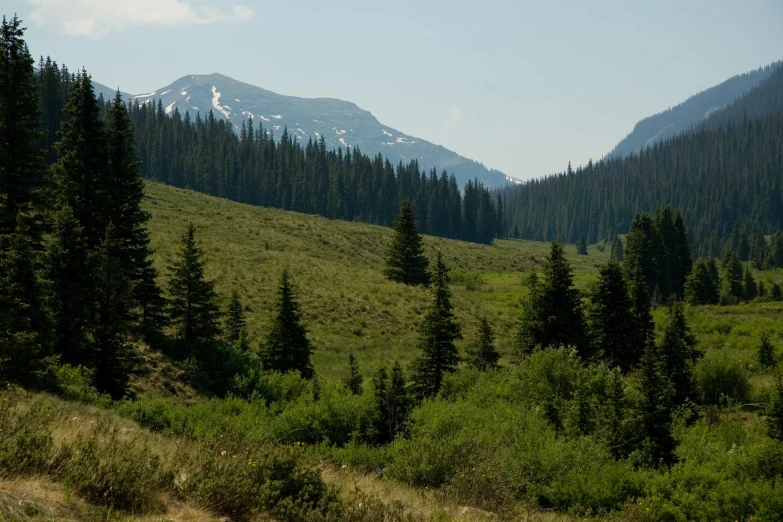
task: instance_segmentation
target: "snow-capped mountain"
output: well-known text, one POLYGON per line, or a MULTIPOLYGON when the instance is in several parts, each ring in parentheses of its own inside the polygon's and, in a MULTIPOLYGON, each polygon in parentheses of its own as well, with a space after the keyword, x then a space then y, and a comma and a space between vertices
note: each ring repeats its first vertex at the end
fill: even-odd
MULTIPOLYGON (((282 95, 217 74, 185 76, 167 86, 151 92, 129 96, 141 103, 155 103, 159 100, 168 115, 177 109, 183 116, 187 110, 193 119, 198 111, 203 119, 211 109, 215 117, 230 119, 237 133, 243 122, 252 117, 255 125, 262 124, 265 130, 279 139, 285 129, 301 143, 306 144, 309 139, 318 140, 323 136, 329 149, 358 147, 363 153, 371 156, 380 153, 394 164, 417 159, 421 168, 429 169, 434 167, 454 174, 461 186, 470 179, 477 178, 488 187, 498 187, 517 181, 496 170, 487 169, 484 165, 461 156, 447 149, 381 124, 371 113, 349 102, 327 98, 302 98, 282 95)), ((103 91, 96 85, 96 94, 103 91)))

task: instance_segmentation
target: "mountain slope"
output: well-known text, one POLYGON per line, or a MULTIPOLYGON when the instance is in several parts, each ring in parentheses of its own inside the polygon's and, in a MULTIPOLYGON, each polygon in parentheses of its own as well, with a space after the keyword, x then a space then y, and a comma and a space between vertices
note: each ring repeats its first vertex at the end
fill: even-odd
POLYGON ((262 124, 265 130, 279 138, 285 129, 304 145, 311 139, 316 141, 323 137, 328 149, 357 147, 364 153, 372 156, 380 153, 394 164, 416 159, 423 168, 435 168, 453 173, 462 187, 469 179, 477 178, 489 187, 503 186, 511 180, 499 171, 487 169, 484 165, 465 158, 443 147, 411 136, 382 124, 370 113, 349 102, 327 98, 302 98, 282 95, 215 73, 215 74, 185 76, 167 86, 148 93, 131 96, 140 103, 160 101, 167 114, 177 110, 182 114, 188 111, 193 119, 198 111, 203 119, 211 109, 216 118, 232 120, 236 133, 240 130, 243 122, 252 117, 255 125, 262 124))
POLYGON ((621 158, 657 143, 676 136, 704 121, 723 109, 768 78, 782 62, 776 62, 765 67, 743 74, 735 76, 718 85, 692 96, 684 102, 667 110, 639 121, 631 132, 608 154, 606 158, 621 158))
MULTIPOLYGON (((117 89, 101 84, 97 82, 93 81, 92 83, 94 91, 96 98, 98 98, 102 95, 105 100, 113 100, 115 96, 117 89)), ((120 91, 122 98, 126 100, 128 99, 132 99, 133 95, 120 91)))

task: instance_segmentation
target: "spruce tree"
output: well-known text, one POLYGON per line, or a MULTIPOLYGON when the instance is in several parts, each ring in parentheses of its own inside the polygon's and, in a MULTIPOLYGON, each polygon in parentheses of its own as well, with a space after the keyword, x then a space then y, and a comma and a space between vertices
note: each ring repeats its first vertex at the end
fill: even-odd
POLYGON ((94 376, 96 389, 111 396, 115 400, 124 397, 128 390, 130 377, 134 364, 134 356, 129 340, 129 329, 132 318, 131 310, 133 303, 131 289, 131 283, 126 275, 122 261, 122 243, 113 236, 113 226, 109 224, 105 239, 95 254, 95 270, 94 277, 97 297, 95 318, 90 328, 94 347, 94 376))
POLYGON ((39 189, 42 184, 45 170, 44 153, 40 146, 42 134, 40 127, 39 93, 35 76, 34 61, 23 38, 25 29, 21 27, 22 21, 15 16, 7 21, 4 15, 0 27, 0 235, 12 234, 17 224, 17 216, 21 211, 31 215, 27 219, 32 239, 37 242, 40 232, 38 223, 30 222, 40 202, 39 189))
POLYGON ((623 266, 627 280, 632 280, 637 266, 641 269, 643 279, 648 287, 648 294, 652 297, 660 293, 659 278, 659 258, 661 254, 661 246, 655 224, 651 217, 645 214, 640 214, 635 216, 631 224, 629 233, 626 238, 623 266))
POLYGON ((428 285, 430 280, 428 269, 428 261, 423 252, 423 241, 419 233, 415 215, 409 200, 404 200, 401 206, 400 211, 394 222, 394 233, 393 240, 387 255, 385 275, 390 280, 410 285, 428 285))
POLYGON ((757 351, 757 357, 759 364, 762 368, 770 368, 776 366, 776 359, 773 346, 768 335, 765 332, 761 334, 757 351))
POLYGON ((680 298, 684 295, 685 283, 691 271, 693 265, 692 261, 690 241, 682 214, 678 210, 675 215, 674 222, 674 228, 672 240, 672 244, 669 248, 672 253, 672 257, 674 265, 672 275, 671 275, 674 293, 680 298))
POLYGON ((613 456, 618 459, 626 457, 631 450, 628 442, 632 438, 629 432, 625 386, 624 379, 619 367, 611 370, 606 401, 602 404, 599 426, 599 431, 606 441, 613 456))
POLYGON ((353 352, 350 352, 348 357, 349 369, 349 375, 344 381, 345 388, 355 395, 360 395, 363 390, 362 386, 363 382, 363 377, 359 371, 357 362, 353 352))
POLYGON ((657 467, 661 465, 670 465, 675 461, 674 449, 676 444, 672 435, 672 407, 671 400, 672 394, 671 385, 664 373, 664 367, 663 358, 654 343, 650 342, 645 349, 639 365, 639 373, 638 386, 639 400, 636 414, 639 420, 641 429, 639 451, 639 460, 644 464, 651 467, 657 467))
POLYGON ((633 317, 634 331, 628 342, 627 359, 633 367, 639 362, 648 345, 655 342, 655 326, 651 311, 651 300, 648 286, 644 278, 641 266, 637 264, 627 282, 629 295, 632 305, 631 310, 633 317))
POLYGON ((714 260, 705 258, 700 258, 694 263, 692 272, 688 276, 685 283, 685 299, 689 304, 696 305, 711 305, 718 304, 720 296, 720 282, 714 260))
POLYGON ((743 272, 742 265, 736 253, 729 250, 723 261, 723 269, 724 273, 723 282, 723 287, 721 291, 720 303, 726 305, 731 304, 735 304, 743 299, 745 294, 743 272))
POLYGON ((167 301, 162 294, 160 287, 157 283, 157 271, 150 262, 142 271, 141 278, 134 287, 134 297, 140 310, 140 321, 142 328, 146 331, 156 330, 162 328, 167 322, 166 312, 168 305, 167 301))
POLYGON ((623 262, 624 256, 623 244, 622 241, 618 235, 615 236, 612 246, 611 254, 611 258, 619 263, 623 262))
POLYGON ((691 333, 686 320, 682 303, 676 302, 669 308, 668 321, 659 348, 659 354, 663 361, 664 373, 671 381, 672 389, 672 403, 674 407, 685 405, 687 401, 695 399, 692 367, 696 357, 695 349, 696 341, 691 333))
POLYGON ((195 349, 194 344, 211 340, 220 332, 219 323, 219 310, 213 282, 205 278, 204 269, 203 252, 195 241, 195 228, 191 223, 182 239, 178 257, 169 267, 169 317, 178 334, 188 345, 189 350, 195 349))
POLYGON ((513 231, 513 238, 516 239, 521 239, 520 232, 518 227, 515 223, 513 231))
POLYGON ((462 338, 459 326, 454 316, 450 290, 448 286, 449 279, 448 270, 442 258, 442 254, 438 251, 435 269, 433 275, 433 287, 434 298, 430 309, 425 317, 420 331, 419 344, 422 354, 414 363, 414 383, 418 394, 422 397, 431 397, 436 396, 441 387, 444 373, 454 372, 459 362, 459 355, 454 342, 462 338))
POLYGON ((585 236, 580 236, 577 242, 576 247, 576 253, 579 255, 588 255, 587 246, 587 244, 585 236))
POLYGON ((628 342, 634 337, 636 324, 632 310, 632 303, 630 299, 620 265, 613 259, 599 269, 599 276, 595 286, 590 293, 590 303, 587 310, 587 317, 588 329, 595 353, 611 366, 618 366, 627 372, 638 359, 638 355, 632 350, 633 345, 628 342))
POLYGON ((744 273, 743 288, 743 297, 745 301, 751 301, 758 296, 758 288, 755 280, 752 275, 750 268, 746 268, 744 273))
POLYGON ((770 292, 770 300, 776 302, 783 301, 783 290, 781 290, 781 285, 778 283, 773 283, 770 292))
POLYGON ((51 311, 54 325, 54 350, 65 364, 91 366, 94 362, 87 338, 88 328, 94 318, 94 283, 90 269, 89 254, 81 226, 69 207, 65 206, 54 215, 52 235, 46 247, 46 278, 48 282, 48 304, 51 311))
POLYGON ((226 318, 224 330, 224 335, 229 344, 233 345, 239 341, 246 327, 246 321, 244 315, 244 308, 240 300, 238 292, 233 290, 226 318))
POLYGON ((297 371, 305 378, 310 380, 313 376, 313 368, 311 362, 312 347, 307 337, 305 328, 301 322, 301 316, 298 303, 288 275, 288 271, 284 270, 282 274, 277 297, 275 318, 271 329, 265 343, 261 348, 262 363, 265 370, 282 372, 297 371))
POLYGON ((494 337, 492 329, 486 318, 482 318, 476 337, 467 352, 468 356, 466 361, 469 367, 484 371, 495 369, 499 367, 498 363, 500 356, 494 345, 494 337))
POLYGON ((375 435, 375 442, 379 444, 387 444, 393 441, 396 436, 403 432, 407 423, 413 406, 411 398, 406 385, 405 375, 399 363, 395 362, 390 377, 385 367, 379 368, 373 376, 373 397, 375 409, 373 424, 375 435))
POLYGON ((569 346, 577 349, 583 357, 591 357, 579 291, 573 285, 573 272, 565 257, 563 243, 556 241, 551 244, 551 251, 543 270, 543 281, 538 281, 537 277, 531 279, 531 288, 527 299, 523 304, 522 316, 517 336, 517 348, 523 354, 532 352, 535 348, 545 348, 551 346, 569 346))

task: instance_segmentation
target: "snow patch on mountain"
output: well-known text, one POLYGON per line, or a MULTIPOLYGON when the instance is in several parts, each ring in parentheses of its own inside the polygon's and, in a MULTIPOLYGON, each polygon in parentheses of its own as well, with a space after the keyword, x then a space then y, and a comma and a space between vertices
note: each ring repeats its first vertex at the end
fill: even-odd
POLYGON ((167 115, 171 113, 173 111, 173 107, 176 103, 176 100, 170 104, 165 108, 165 112, 167 115))
POLYGON ((219 103, 219 101, 221 94, 217 90, 217 89, 214 85, 212 88, 213 99, 212 97, 212 103, 213 107, 224 115, 227 119, 230 118, 230 113, 223 108, 219 103))
POLYGON ((156 92, 152 92, 152 93, 134 96, 135 99, 148 98, 153 96, 157 94, 156 92))

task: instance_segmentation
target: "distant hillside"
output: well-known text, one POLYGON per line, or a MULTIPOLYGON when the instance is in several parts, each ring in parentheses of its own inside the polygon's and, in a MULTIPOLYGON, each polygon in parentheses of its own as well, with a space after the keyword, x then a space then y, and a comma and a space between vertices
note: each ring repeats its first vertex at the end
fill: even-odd
POLYGON ((140 102, 160 102, 167 115, 177 110, 183 115, 188 111, 193 119, 198 112, 204 119, 210 110, 218 118, 231 120, 235 132, 239 133, 242 124, 252 117, 255 125, 263 125, 264 129, 279 138, 285 128, 303 146, 310 140, 318 141, 323 137, 327 149, 359 148, 364 154, 374 156, 380 153, 394 164, 416 160, 421 167, 428 170, 432 168, 454 174, 461 188, 469 180, 476 178, 488 187, 500 187, 512 181, 499 171, 488 169, 482 164, 463 157, 443 147, 412 136, 380 123, 371 113, 349 102, 327 98, 303 98, 281 95, 216 73, 208 75, 189 75, 152 92, 135 95, 131 98, 140 102))
POLYGON ((782 62, 776 62, 769 65, 747 73, 735 76, 716 86, 692 96, 684 102, 667 110, 639 121, 634 128, 606 157, 611 158, 624 157, 657 143, 676 136, 706 120, 711 116, 720 111, 768 78, 782 62))
MULTIPOLYGON (((105 101, 113 100, 116 94, 117 88, 113 88, 93 81, 92 83, 95 92, 95 96, 98 98, 102 95, 105 101)), ((120 91, 122 98, 126 100, 132 99, 133 95, 120 91)))

